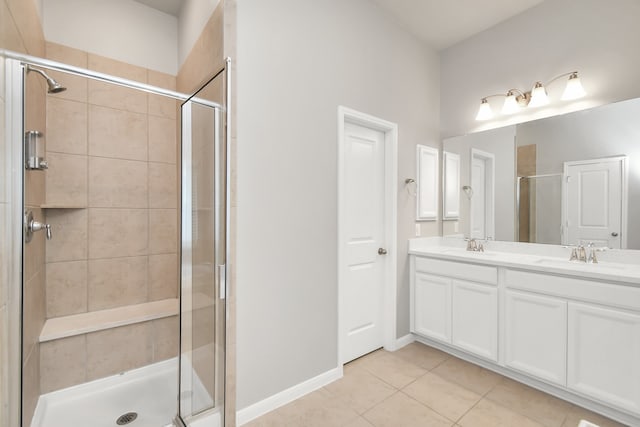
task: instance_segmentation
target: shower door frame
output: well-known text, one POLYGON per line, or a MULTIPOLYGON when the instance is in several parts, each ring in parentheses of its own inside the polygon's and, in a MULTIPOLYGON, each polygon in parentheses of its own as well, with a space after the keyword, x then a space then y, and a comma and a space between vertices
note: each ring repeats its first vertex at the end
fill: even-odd
MULTIPOLYGON (((181 233, 190 230, 190 223, 185 230, 185 215, 192 213, 184 211, 187 203, 191 203, 191 196, 184 191, 185 181, 191 182, 191 178, 184 175, 184 171, 190 169, 191 161, 192 147, 185 148, 185 144, 191 144, 191 141, 185 141, 185 135, 190 135, 191 131, 184 126, 183 116, 185 106, 189 101, 213 108, 215 113, 214 133, 218 126, 224 126, 224 134, 223 141, 217 140, 220 134, 216 133, 214 144, 216 157, 214 169, 214 175, 217 181, 218 176, 215 167, 219 166, 218 153, 219 145, 224 147, 224 188, 218 188, 218 183, 214 184, 214 206, 224 202, 224 224, 219 223, 219 212, 215 213, 214 236, 213 247, 218 248, 220 236, 215 234, 220 228, 224 227, 224 259, 222 264, 215 264, 214 270, 215 284, 219 290, 219 298, 224 300, 224 352, 222 362, 224 375, 222 380, 223 408, 216 408, 214 399, 214 406, 189 416, 188 423, 183 418, 181 412, 182 399, 180 395, 182 391, 183 346, 183 291, 184 269, 187 264, 190 270, 191 255, 185 256, 185 252, 181 249, 180 262, 181 277, 180 294, 180 344, 178 398, 178 412, 173 422, 179 427, 190 427, 192 422, 199 426, 199 421, 205 419, 219 411, 223 427, 226 425, 227 388, 228 389, 226 370, 227 366, 227 354, 229 338, 227 327, 229 315, 228 305, 229 297, 228 277, 230 254, 230 247, 231 181, 230 177, 231 163, 231 58, 226 58, 223 66, 201 85, 180 107, 181 131, 181 160, 182 164, 181 201, 181 233), (224 105, 220 106, 198 97, 197 94, 221 75, 224 79, 224 88, 223 93, 224 105), (223 189, 225 199, 220 201, 220 193, 223 189), (219 115, 224 112, 224 124, 219 115)), ((187 114, 191 119, 191 107, 187 114)), ((179 240, 183 241, 183 235, 179 240)))
POLYGON ((6 298, 8 313, 7 333, 8 337, 7 360, 10 367, 19 367, 19 369, 8 369, 8 384, 8 416, 10 425, 23 426, 22 413, 22 379, 23 373, 22 336, 23 332, 22 317, 23 258, 24 173, 23 145, 12 143, 23 139, 24 119, 23 107, 25 82, 22 63, 12 58, 9 52, 4 52, 5 59, 2 65, 5 69, 5 154, 6 181, 5 186, 7 198, 9 202, 5 227, 9 238, 7 256, 7 293, 6 298))
MULTIPOLYGON (((3 327, 7 333, 7 348, 0 348, 6 358, 9 367, 20 367, 7 370, 8 389, 1 392, 7 392, 9 425, 29 427, 22 418, 23 372, 22 354, 23 316, 22 298, 23 278, 24 217, 24 169, 23 146, 25 89, 24 72, 25 65, 32 65, 138 90, 183 101, 190 100, 194 96, 62 63, 11 51, 3 50, 0 56, 5 73, 5 145, 1 147, 5 152, 4 160, 5 164, 4 182, 6 198, 8 202, 4 227, 8 238, 5 243, 7 263, 4 272, 0 270, 0 280, 6 280, 7 325, 3 327)), ((226 106, 198 98, 198 102, 226 112, 226 130, 224 144, 226 148, 225 229, 225 261, 228 269, 230 226, 230 148, 231 136, 230 81, 231 59, 226 57, 223 68, 216 72, 213 78, 224 72, 226 79, 224 93, 226 106)), ((225 280, 225 314, 228 318, 228 284, 225 280)), ((225 360, 227 345, 229 338, 225 321, 225 360)), ((225 362, 225 383, 224 388, 226 396, 226 359, 225 362)), ((178 414, 175 420, 184 425, 178 414)))

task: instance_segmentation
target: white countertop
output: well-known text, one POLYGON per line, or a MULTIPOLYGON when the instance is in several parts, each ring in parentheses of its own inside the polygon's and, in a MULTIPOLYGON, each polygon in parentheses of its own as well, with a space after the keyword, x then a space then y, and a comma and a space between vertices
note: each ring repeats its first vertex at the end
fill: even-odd
POLYGON ((508 242, 488 242, 485 246, 485 252, 478 252, 466 251, 466 242, 458 238, 437 237, 433 238, 409 239, 409 255, 425 256, 452 261, 459 261, 504 267, 523 269, 544 273, 553 273, 600 280, 610 282, 620 282, 631 285, 640 286, 640 251, 632 250, 614 250, 598 253, 599 264, 588 264, 583 262, 569 261, 570 250, 557 245, 548 245, 508 242))

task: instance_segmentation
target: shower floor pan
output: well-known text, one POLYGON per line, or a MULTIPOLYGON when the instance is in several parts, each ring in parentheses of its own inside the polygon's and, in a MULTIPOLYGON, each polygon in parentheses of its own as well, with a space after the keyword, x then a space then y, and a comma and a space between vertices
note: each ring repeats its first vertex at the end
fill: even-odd
MULTIPOLYGON (((132 412, 137 414, 136 419, 125 425, 133 427, 161 427, 170 425, 177 412, 177 389, 178 359, 174 358, 120 374, 50 393, 41 395, 30 427, 118 427, 117 420, 124 415, 132 412)), ((194 388, 196 393, 204 391, 202 384, 196 384, 194 388)))

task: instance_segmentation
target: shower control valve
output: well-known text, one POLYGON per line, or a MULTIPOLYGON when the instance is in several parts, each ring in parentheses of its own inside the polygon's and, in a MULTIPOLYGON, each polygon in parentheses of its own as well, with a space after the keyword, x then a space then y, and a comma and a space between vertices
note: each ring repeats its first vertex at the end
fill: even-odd
POLYGON ((25 242, 28 243, 32 240, 33 233, 38 231, 45 230, 46 234, 46 239, 51 241, 52 237, 52 230, 50 224, 44 223, 34 220, 32 211, 25 212, 25 242))

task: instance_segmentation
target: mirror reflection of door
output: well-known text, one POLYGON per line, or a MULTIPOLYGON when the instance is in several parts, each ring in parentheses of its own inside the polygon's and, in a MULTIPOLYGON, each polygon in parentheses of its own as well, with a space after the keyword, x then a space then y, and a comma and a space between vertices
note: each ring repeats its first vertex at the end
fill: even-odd
POLYGON ((563 218, 564 229, 563 244, 586 244, 593 242, 596 246, 600 246, 618 249, 625 248, 626 235, 624 214, 627 201, 626 184, 626 156, 580 161, 564 162, 564 176, 565 188, 563 218))
POLYGON ((493 239, 495 227, 495 155, 475 149, 471 149, 471 186, 473 190, 471 201, 470 214, 470 232, 471 238, 482 239, 493 239))

